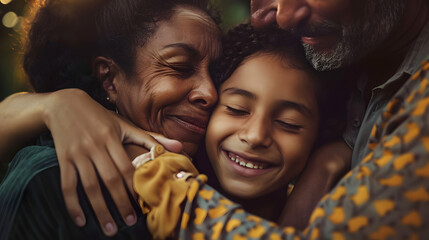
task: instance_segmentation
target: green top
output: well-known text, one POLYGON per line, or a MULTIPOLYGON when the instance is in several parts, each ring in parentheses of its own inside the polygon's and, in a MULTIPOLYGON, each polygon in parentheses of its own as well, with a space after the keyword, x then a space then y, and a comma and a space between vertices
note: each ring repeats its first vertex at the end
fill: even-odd
POLYGON ((118 226, 118 234, 111 238, 105 236, 100 227, 80 182, 77 189, 81 205, 87 219, 87 224, 81 228, 75 225, 67 212, 61 190, 60 173, 56 153, 51 141, 45 142, 45 146, 31 146, 21 149, 11 163, 4 179, 0 186, 0 239, 124 239, 150 239, 146 224, 146 218, 141 214, 141 210, 134 204, 138 219, 137 223, 131 227, 127 226, 122 220, 120 215, 105 187, 101 187, 111 214, 118 226))

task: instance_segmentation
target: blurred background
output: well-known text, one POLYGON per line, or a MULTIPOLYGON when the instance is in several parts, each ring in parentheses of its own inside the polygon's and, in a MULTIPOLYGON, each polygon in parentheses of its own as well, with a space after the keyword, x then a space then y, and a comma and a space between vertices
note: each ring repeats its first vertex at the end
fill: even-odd
MULTIPOLYGON (((27 5, 32 0, 0 0, 0 17, 1 21, 0 30, 0 101, 9 95, 16 92, 23 91, 31 91, 27 82, 26 77, 22 69, 21 64, 22 49, 20 32, 21 30, 20 23, 28 10, 27 5)), ((212 0, 218 6, 222 19, 222 28, 227 29, 248 19, 250 10, 249 4, 250 0, 212 0)), ((83 0, 75 0, 78 1, 85 1, 83 0)))
MULTIPOLYGON (((0 101, 12 94, 18 92, 31 90, 21 64, 21 59, 23 55, 21 29, 21 23, 28 10, 28 5, 32 0, 0 0, 0 83, 0 101)), ((221 15, 222 21, 221 28, 226 30, 248 19, 250 10, 250 0, 212 0, 219 10, 221 15)), ((2 161, 0 158, 0 182, 7 168, 8 161, 2 161)), ((84 0, 74 0, 77 1, 86 1, 84 0)))
POLYGON ((26 4, 24 0, 0 0, 0 17, 1 21, 0 32, 0 100, 11 94, 11 93, 28 89, 25 78, 25 73, 24 75, 20 68, 20 60, 19 56, 21 56, 20 37, 19 33, 20 31, 20 22, 25 11, 26 4))

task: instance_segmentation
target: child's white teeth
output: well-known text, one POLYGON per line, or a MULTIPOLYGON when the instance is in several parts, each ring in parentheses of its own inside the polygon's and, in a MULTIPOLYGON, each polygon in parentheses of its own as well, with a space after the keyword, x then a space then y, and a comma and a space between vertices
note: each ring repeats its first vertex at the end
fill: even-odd
POLYGON ((261 165, 254 164, 249 162, 241 161, 240 161, 238 156, 232 156, 232 154, 228 154, 228 157, 234 162, 240 165, 241 166, 253 169, 262 169, 266 168, 261 165))

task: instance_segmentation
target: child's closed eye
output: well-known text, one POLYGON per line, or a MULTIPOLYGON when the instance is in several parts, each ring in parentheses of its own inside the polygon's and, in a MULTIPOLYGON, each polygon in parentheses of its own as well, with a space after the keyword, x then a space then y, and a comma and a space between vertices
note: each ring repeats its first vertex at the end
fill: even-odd
POLYGON ((250 113, 245 110, 240 109, 233 107, 225 105, 226 109, 227 112, 232 115, 237 116, 243 116, 248 114, 250 113))
POLYGON ((294 131, 294 132, 298 131, 303 127, 300 125, 298 125, 290 123, 280 120, 275 120, 276 123, 283 129, 287 131, 294 131))

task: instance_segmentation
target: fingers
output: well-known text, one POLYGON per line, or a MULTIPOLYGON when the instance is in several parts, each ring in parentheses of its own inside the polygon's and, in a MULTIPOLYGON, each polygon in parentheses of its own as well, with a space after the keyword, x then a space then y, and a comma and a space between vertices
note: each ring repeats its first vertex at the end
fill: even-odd
POLYGON ((179 141, 167 138, 163 136, 159 135, 155 136, 152 136, 169 151, 176 153, 178 153, 182 152, 183 148, 183 144, 179 141))
POLYGON ((110 213, 104 200, 95 170, 92 164, 87 158, 83 160, 76 160, 76 166, 80 174, 81 179, 83 187, 98 220, 103 231, 105 235, 109 236, 113 236, 117 231, 117 227, 110 213))
POLYGON ((108 145, 108 151, 110 152, 110 156, 105 152, 103 152, 93 156, 93 159, 100 176, 110 193, 125 223, 130 226, 135 224, 137 220, 136 214, 132 206, 131 201, 124 185, 124 180, 130 191, 133 191, 133 177, 134 169, 119 140, 114 144, 108 145), (111 159, 107 161, 106 159, 111 159))
POLYGON ((61 179, 62 194, 63 194, 67 210, 72 219, 78 227, 83 227, 86 223, 86 219, 84 214, 82 210, 78 199, 76 187, 77 183, 77 179, 76 172, 72 163, 67 162, 63 163, 65 164, 60 165, 61 179))
POLYGON ((182 143, 179 141, 167 138, 159 134, 145 131, 132 125, 127 122, 122 120, 121 126, 123 134, 123 143, 132 143, 143 147, 149 150, 154 146, 158 144, 162 144, 167 150, 172 152, 179 153, 182 151, 183 147, 182 143))
MULTIPOLYGON (((112 139, 107 145, 107 150, 108 150, 111 157, 119 172, 126 184, 130 193, 132 194, 135 200, 137 200, 137 195, 134 190, 133 183, 133 177, 135 170, 134 166, 133 166, 129 157, 125 151, 123 146, 119 139, 112 139)), ((125 220, 127 217, 123 214, 124 220, 127 224, 133 224, 135 223, 130 223, 125 220)))

